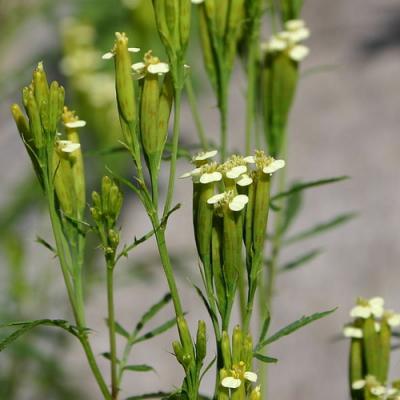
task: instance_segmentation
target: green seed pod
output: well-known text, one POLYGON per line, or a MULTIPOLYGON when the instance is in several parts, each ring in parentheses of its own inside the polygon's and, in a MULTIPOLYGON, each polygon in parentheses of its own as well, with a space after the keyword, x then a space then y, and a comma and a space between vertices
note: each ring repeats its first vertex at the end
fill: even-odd
POLYGON ((172 79, 172 75, 169 73, 165 75, 161 90, 159 102, 158 119, 158 133, 159 137, 158 142, 158 150, 162 153, 164 149, 167 138, 168 132, 168 128, 174 96, 174 92, 172 79))
POLYGON ((264 246, 267 223, 268 222, 270 191, 270 175, 262 172, 262 170, 258 170, 256 174, 256 183, 254 197, 254 201, 253 232, 253 243, 254 253, 257 255, 262 254, 264 246))
POLYGON ((159 108, 160 88, 158 75, 147 73, 144 79, 143 89, 141 99, 141 137, 144 150, 147 156, 150 157, 156 154, 161 150, 163 143, 159 143, 158 128, 158 114, 159 108))
POLYGON ((77 202, 74 184, 74 178, 69 157, 69 155, 62 152, 59 149, 55 148, 53 152, 54 184, 57 196, 62 212, 67 216, 73 218, 77 218, 77 208, 76 210, 77 202))
POLYGON ((209 27, 207 21, 206 9, 202 7, 199 12, 199 21, 200 37, 204 64, 213 89, 216 91, 218 87, 217 84, 217 64, 215 59, 211 41, 210 36, 209 27))
POLYGON ((33 81, 34 93, 36 101, 40 109, 43 102, 48 103, 49 99, 49 87, 46 75, 43 67, 43 63, 39 62, 37 67, 33 73, 33 81))
POLYGON ((231 0, 229 8, 229 14, 226 26, 225 41, 226 42, 225 59, 228 70, 231 71, 232 69, 237 50, 237 43, 244 25, 245 18, 244 5, 244 0, 231 0))
POLYGON ((289 58, 285 51, 277 54, 271 54, 267 53, 262 71, 262 82, 261 86, 263 105, 264 128, 269 149, 270 154, 274 157, 278 157, 281 152, 283 142, 287 123, 297 87, 298 77, 298 64, 289 58))
POLYGON ((219 372, 219 384, 217 394, 217 400, 229 400, 230 398, 229 393, 229 389, 222 386, 221 383, 223 379, 229 376, 228 371, 225 369, 221 369, 219 372))
POLYGON ((232 359, 231 354, 230 343, 229 334, 225 331, 222 332, 221 345, 221 351, 223 360, 223 364, 225 369, 230 370, 232 367, 232 359))
POLYGON ((179 29, 180 19, 179 0, 164 0, 165 8, 165 18, 169 31, 169 35, 172 39, 172 47, 175 52, 179 51, 180 47, 180 34, 179 29))
POLYGON ((180 5, 179 9, 179 13, 180 19, 179 18, 180 36, 180 40, 181 52, 185 52, 189 41, 191 21, 191 0, 180 0, 179 5, 180 5))
POLYGON ((364 355, 366 362, 366 371, 367 375, 371 375, 375 377, 379 376, 380 363, 379 356, 380 358, 379 343, 379 339, 378 334, 376 331, 374 318, 370 317, 364 321, 363 328, 364 355))
MULTIPOLYGON (((72 174, 73 172, 75 190, 77 202, 78 217, 79 219, 83 217, 84 212, 86 205, 86 189, 85 178, 84 165, 81 147, 73 152, 70 156, 70 160, 72 164, 72 174)), ((76 129, 66 128, 66 133, 67 139, 73 143, 80 143, 79 136, 76 129)))
POLYGON ((254 211, 255 191, 257 183, 255 177, 255 173, 252 174, 253 184, 247 187, 247 195, 249 200, 246 209, 244 223, 244 241, 247 255, 248 259, 253 257, 253 231, 254 211))
POLYGON ((60 88, 59 84, 55 81, 53 81, 50 86, 49 102, 48 107, 48 126, 46 130, 52 135, 55 136, 60 116, 60 88))
POLYGON ((32 92, 29 92, 27 102, 27 112, 30 126, 30 130, 34 139, 35 147, 40 150, 44 145, 44 140, 43 133, 40 116, 38 107, 32 92))
POLYGON ((228 15, 228 10, 230 9, 232 1, 230 0, 214 0, 215 4, 215 18, 214 22, 216 30, 217 36, 218 36, 220 40, 224 40, 226 32, 227 27, 228 15))
POLYGON ((206 356, 207 348, 206 323, 202 320, 199 320, 198 323, 197 335, 196 340, 196 362, 198 366, 201 366, 206 356))
POLYGON ((251 370, 252 365, 253 353, 253 344, 251 335, 246 335, 243 340, 242 348, 241 359, 245 364, 246 368, 246 370, 251 370))
POLYGON ((191 335, 186 321, 184 317, 180 315, 177 319, 178 330, 180 338, 185 354, 187 354, 191 356, 192 360, 195 358, 193 345, 191 335))
POLYGON ((390 362, 391 336, 392 333, 390 326, 385 319, 383 319, 380 326, 379 339, 380 354, 379 355, 380 362, 379 373, 377 378, 384 386, 387 382, 390 362))
POLYGON ((352 383, 358 380, 364 379, 365 376, 363 362, 363 357, 362 340, 360 339, 352 338, 350 346, 349 369, 349 382, 351 397, 354 400, 363 400, 362 392, 359 390, 354 390, 352 387, 352 383))
POLYGON ((121 33, 117 32, 114 51, 115 51, 115 55, 116 87, 118 107, 119 111, 126 123, 133 123, 136 118, 136 110, 135 95, 131 69, 131 61, 128 49, 128 39, 125 33, 121 33))
POLYGON ((243 338, 242 331, 239 325, 236 325, 233 331, 232 338, 232 364, 238 364, 242 359, 241 360, 242 346, 243 338))
POLYGON ((184 365, 184 351, 182 346, 180 342, 178 341, 173 341, 172 345, 174 353, 178 361, 181 365, 184 365))
POLYGON ((172 38, 169 31, 168 25, 166 20, 165 9, 165 0, 153 0, 153 5, 155 16, 157 28, 162 42, 165 47, 170 47, 172 43, 172 38))
POLYGON ((223 275, 223 271, 222 248, 223 236, 222 219, 218 216, 214 216, 213 220, 212 235, 212 274, 214 279, 214 283, 217 299, 217 305, 221 316, 225 315, 227 299, 226 288, 223 275))

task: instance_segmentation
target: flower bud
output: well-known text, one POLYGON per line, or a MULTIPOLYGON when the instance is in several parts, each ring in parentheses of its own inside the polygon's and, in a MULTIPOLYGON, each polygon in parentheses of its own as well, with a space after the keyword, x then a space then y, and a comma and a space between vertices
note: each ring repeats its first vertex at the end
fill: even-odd
POLYGON ((123 197, 122 193, 118 187, 114 182, 110 190, 109 199, 110 215, 114 222, 115 223, 119 216, 122 206, 123 201, 123 197))
POLYGON ((197 335, 196 340, 196 361, 197 365, 201 365, 206 356, 207 348, 206 323, 202 320, 199 320, 198 323, 197 335))
POLYGON ((115 51, 116 88, 117 95, 118 109, 126 123, 131 123, 135 121, 136 117, 136 110, 135 95, 131 70, 131 61, 128 49, 128 39, 125 33, 116 32, 115 51))
POLYGON ((52 135, 56 135, 57 126, 63 111, 64 105, 64 89, 55 81, 53 81, 50 86, 49 102, 48 107, 48 124, 47 131, 52 135))
POLYGON ((120 236, 119 238, 119 233, 113 229, 110 229, 108 232, 108 237, 110 245, 114 252, 116 250, 119 244, 120 236))
POLYGON ((178 361, 181 365, 184 365, 184 351, 182 346, 180 342, 178 341, 173 341, 172 345, 174 353, 178 361))
POLYGON ((110 212, 110 191, 113 184, 112 180, 107 176, 104 176, 102 179, 101 189, 102 209, 103 214, 108 215, 110 212))
POLYGON ((184 352, 192 357, 192 361, 194 358, 194 350, 191 335, 186 321, 184 317, 182 316, 178 316, 177 318, 177 322, 178 330, 182 346, 183 346, 184 352))
POLYGON ((47 80, 46 74, 43 67, 43 63, 39 62, 37 67, 33 73, 33 81, 34 95, 39 108, 41 108, 43 102, 48 103, 49 91, 49 86, 47 80))
POLYGON ((252 366, 253 352, 253 344, 251 335, 247 335, 243 338, 242 351, 241 356, 241 360, 245 363, 247 371, 248 370, 250 370, 252 366))
POLYGON ((232 336, 232 364, 238 364, 242 359, 241 360, 242 346, 243 337, 242 335, 242 331, 239 325, 236 325, 233 331, 232 336))
POLYGON ((230 345, 230 341, 228 333, 225 331, 222 332, 221 345, 221 349, 223 361, 224 368, 228 370, 232 369, 232 362, 230 345))
POLYGON ((35 99, 31 90, 26 95, 26 100, 27 104, 26 107, 29 120, 30 130, 34 139, 35 147, 39 149, 43 148, 44 144, 44 139, 39 110, 35 99))
POLYGON ((261 400, 261 395, 260 386, 256 386, 251 392, 250 395, 249 400, 261 400))

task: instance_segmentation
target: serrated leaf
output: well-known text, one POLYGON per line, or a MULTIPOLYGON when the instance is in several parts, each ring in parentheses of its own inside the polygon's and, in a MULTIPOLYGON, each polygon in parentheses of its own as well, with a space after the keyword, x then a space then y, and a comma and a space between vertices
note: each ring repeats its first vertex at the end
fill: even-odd
POLYGON ((349 221, 357 216, 357 213, 344 213, 326 222, 318 224, 311 228, 307 229, 284 240, 283 243, 284 245, 288 245, 311 237, 329 230, 334 228, 349 221))
POLYGON ((141 400, 157 398, 165 398, 171 395, 171 393, 165 392, 156 392, 152 393, 147 393, 130 397, 125 400, 141 400))
POLYGON ((172 297, 170 293, 165 294, 162 299, 150 307, 150 309, 143 314, 141 318, 137 324, 135 329, 137 334, 142 328, 143 328, 145 324, 151 320, 158 312, 170 302, 172 297))
POLYGON ((287 191, 278 193, 271 198, 271 201, 274 201, 280 198, 286 197, 303 190, 319 186, 321 186, 338 182, 349 179, 349 177, 347 176, 339 176, 337 177, 336 177, 306 182, 302 182, 295 184, 287 191))
POLYGON ((253 354, 255 358, 265 363, 277 363, 278 361, 278 359, 271 357, 263 355, 259 353, 255 353, 253 354))
POLYGON ((174 317, 169 320, 163 324, 152 330, 146 333, 140 337, 134 340, 134 343, 137 343, 148 340, 157 336, 165 332, 174 326, 175 326, 176 322, 176 318, 174 317))
POLYGON ((338 308, 335 308, 330 310, 313 314, 309 316, 304 316, 296 321, 279 330, 273 335, 265 340, 261 342, 257 345, 255 350, 258 351, 267 345, 276 341, 281 338, 290 334, 305 326, 330 314, 334 312, 338 308))
POLYGON ((43 319, 39 320, 25 321, 20 321, 12 322, 0 325, 0 328, 7 328, 20 326, 20 328, 15 331, 0 342, 0 352, 6 348, 10 344, 16 340, 20 337, 34 328, 41 325, 58 327, 63 329, 77 337, 78 337, 78 332, 77 328, 69 324, 69 322, 64 320, 58 320, 43 319))
POLYGON ((136 365, 128 365, 123 368, 125 370, 140 372, 145 372, 154 371, 154 368, 148 365, 144 364, 140 364, 136 365))
POLYGON ((311 261, 323 252, 322 251, 321 249, 316 249, 308 252, 300 256, 294 260, 287 263, 282 267, 280 268, 279 272, 286 272, 292 270, 301 266, 311 261))

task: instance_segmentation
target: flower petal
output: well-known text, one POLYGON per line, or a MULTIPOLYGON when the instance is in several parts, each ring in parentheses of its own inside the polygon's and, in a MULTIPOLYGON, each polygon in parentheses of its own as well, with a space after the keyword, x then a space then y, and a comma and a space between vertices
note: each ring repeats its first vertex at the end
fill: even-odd
POLYGON ((305 22, 301 19, 291 19, 293 20, 288 20, 285 24, 285 29, 291 31, 295 31, 301 29, 305 27, 305 22))
POLYGON ((236 389, 236 388, 240 387, 241 383, 241 380, 237 378, 231 377, 226 377, 221 381, 221 385, 226 388, 236 389))
POLYGON ((395 327, 400 326, 400 314, 396 313, 393 313, 388 319, 387 317, 387 322, 391 327, 395 327))
POLYGON ((230 179, 236 179, 241 175, 247 172, 247 167, 244 165, 239 165, 241 166, 236 166, 234 167, 230 170, 226 172, 226 176, 230 179))
POLYGON ((225 192, 222 193, 218 194, 217 194, 211 197, 207 200, 207 203, 211 205, 216 204, 225 198, 225 192))
POLYGON ((348 326, 343 329, 343 335, 348 338, 355 338, 359 339, 363 337, 363 333, 362 329, 351 326, 348 326))
POLYGON ((166 63, 160 62, 156 64, 152 64, 148 65, 147 70, 149 73, 154 74, 164 74, 169 72, 169 65, 166 63))
POLYGON ((236 182, 239 186, 243 187, 251 185, 253 183, 253 179, 246 174, 243 174, 236 182))
POLYGON ((193 160, 198 161, 203 161, 210 158, 214 157, 219 152, 216 150, 211 150, 213 151, 202 152, 193 157, 193 160))
POLYGON ((378 385, 380 386, 375 386, 370 389, 371 393, 376 396, 381 396, 385 394, 386 392, 386 388, 384 386, 378 385))
POLYGON ((350 316, 353 318, 360 318, 365 319, 369 318, 371 314, 371 310, 370 307, 361 305, 356 305, 358 306, 353 307, 350 312, 350 316))
POLYGON ((186 178, 195 176, 200 174, 201 172, 201 168, 196 168, 191 171, 183 174, 178 178, 186 178))
POLYGON ((128 53, 129 52, 135 53, 140 52, 140 48, 133 47, 129 47, 128 49, 128 53))
POLYGON ((299 62, 303 60, 308 56, 309 52, 309 48, 303 45, 295 45, 289 52, 289 57, 293 60, 297 62, 299 62))
POLYGON ((255 382, 257 381, 258 377, 256 373, 250 371, 246 371, 244 374, 244 378, 249 381, 254 383, 255 382))
POLYGON ((255 157, 253 156, 247 156, 242 159, 247 163, 251 164, 255 164, 255 157))
POLYGON ((138 62, 133 64, 132 64, 131 68, 137 73, 141 73, 146 66, 144 62, 138 62))
POLYGON ((266 174, 271 174, 284 167, 285 165, 285 161, 283 160, 275 160, 270 163, 270 164, 263 168, 263 172, 266 174))
POLYGON ((200 179, 200 183, 205 184, 209 183, 214 182, 220 181, 222 179, 222 175, 221 173, 216 171, 216 172, 209 173, 205 173, 201 175, 200 179))
POLYGON ((354 381, 351 386, 353 390, 359 390, 365 387, 366 383, 366 381, 364 380, 356 380, 358 381, 354 381))
POLYGON ((248 196, 244 195, 236 195, 229 204, 229 209, 233 211, 241 211, 245 206, 248 202, 248 196))
POLYGON ((107 52, 103 54, 102 57, 103 60, 107 60, 112 58, 114 57, 114 53, 112 52, 107 52))
POLYGON ((78 143, 74 143, 68 140, 59 140, 57 143, 59 147, 60 150, 65 153, 71 153, 79 149, 80 148, 80 144, 78 143))
POLYGON ((86 121, 82 120, 76 120, 78 121, 73 121, 65 123, 65 126, 68 128, 78 128, 86 126, 86 121))
POLYGON ((269 41, 267 45, 267 50, 271 52, 280 51, 282 51, 286 49, 288 45, 287 41, 283 39, 273 36, 269 41))

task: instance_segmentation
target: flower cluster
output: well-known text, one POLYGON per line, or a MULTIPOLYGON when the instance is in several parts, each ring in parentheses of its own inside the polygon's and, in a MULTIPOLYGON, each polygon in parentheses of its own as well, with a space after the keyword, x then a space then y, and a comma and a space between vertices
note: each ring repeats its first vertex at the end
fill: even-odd
POLYGON ((376 399, 387 400, 400 400, 400 390, 398 382, 393 382, 392 387, 388 388, 380 383, 375 376, 369 375, 364 379, 360 379, 352 383, 352 389, 356 391, 362 390, 366 391, 376 399))
POLYGON ((264 50, 270 53, 276 53, 287 52, 288 56, 295 62, 299 62, 305 59, 309 53, 309 48, 299 43, 309 38, 310 32, 306 26, 304 21, 299 19, 294 20, 290 20, 285 23, 285 30, 282 31, 273 35, 268 42, 263 45, 263 50, 264 50))

